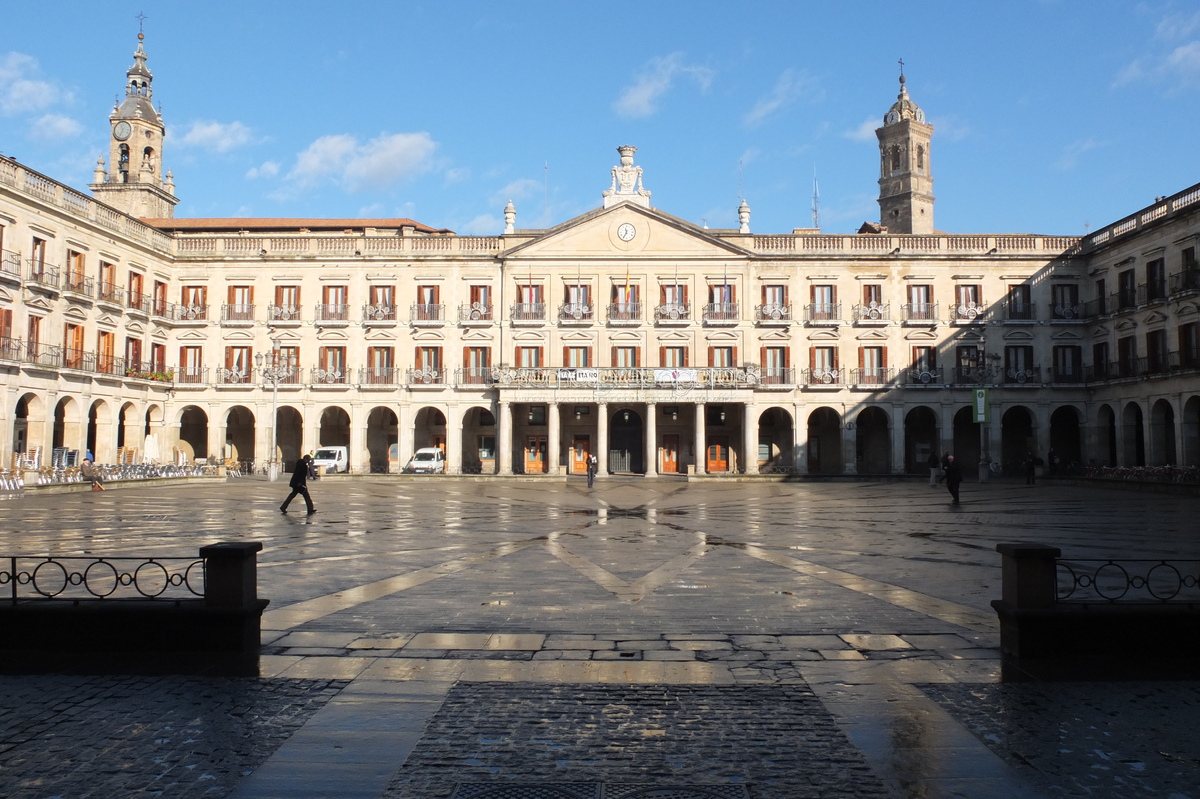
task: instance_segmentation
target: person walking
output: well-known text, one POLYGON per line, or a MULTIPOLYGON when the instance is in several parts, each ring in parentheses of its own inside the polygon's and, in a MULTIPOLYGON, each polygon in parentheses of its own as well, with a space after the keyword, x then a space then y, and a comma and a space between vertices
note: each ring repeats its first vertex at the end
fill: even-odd
POLYGON ((586 463, 588 487, 592 487, 593 485, 598 466, 598 460, 595 454, 593 453, 587 457, 586 463))
POLYGON ((944 470, 944 478, 955 505, 960 504, 959 493, 959 487, 962 481, 962 473, 952 454, 947 457, 947 464, 944 470))
POLYGON ((315 509, 307 488, 307 482, 312 456, 306 455, 296 461, 289 484, 292 490, 288 497, 280 507, 280 511, 286 515, 289 503, 298 495, 304 496, 308 515, 315 514, 315 509))
POLYGON ((954 458, 947 452, 943 452, 941 459, 941 473, 939 476, 937 481, 939 484, 945 480, 946 476, 946 470, 950 462, 954 458))
POLYGON ((932 451, 927 461, 927 465, 930 470, 930 478, 929 483, 930 487, 936 487, 939 480, 939 474, 941 470, 941 463, 936 452, 932 451))

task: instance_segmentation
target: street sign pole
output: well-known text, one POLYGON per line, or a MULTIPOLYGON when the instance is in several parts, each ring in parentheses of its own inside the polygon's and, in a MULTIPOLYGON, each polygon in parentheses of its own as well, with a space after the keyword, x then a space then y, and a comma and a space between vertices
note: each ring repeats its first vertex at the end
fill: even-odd
POLYGON ((988 423, 990 419, 989 389, 985 388, 974 389, 973 406, 973 420, 980 425, 980 458, 978 468, 979 482, 983 483, 988 481, 991 461, 989 447, 988 423))

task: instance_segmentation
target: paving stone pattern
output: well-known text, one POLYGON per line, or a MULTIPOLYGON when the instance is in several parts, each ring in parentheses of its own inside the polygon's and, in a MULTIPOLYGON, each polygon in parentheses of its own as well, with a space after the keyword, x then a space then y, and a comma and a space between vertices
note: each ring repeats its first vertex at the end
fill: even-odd
POLYGON ((166 796, 182 799, 225 796, 242 777, 267 759, 291 735, 346 685, 343 681, 284 679, 259 680, 182 677, 119 677, 29 676, 0 678, 0 795, 9 799, 89 799, 111 799, 129 796, 166 796))
POLYGON ((1161 797, 1165 799, 1200 799, 1200 682, 1141 683, 963 684, 924 685, 920 687, 985 744, 1049 796, 1097 799, 1130 799, 1134 797, 1161 797))
POLYGON ((865 798, 892 796, 845 737, 814 693, 805 686, 552 686, 524 683, 461 683, 455 686, 426 728, 425 734, 383 795, 389 799, 414 796, 449 799, 457 783, 504 782, 522 784, 559 781, 675 785, 747 785, 754 799, 865 798))

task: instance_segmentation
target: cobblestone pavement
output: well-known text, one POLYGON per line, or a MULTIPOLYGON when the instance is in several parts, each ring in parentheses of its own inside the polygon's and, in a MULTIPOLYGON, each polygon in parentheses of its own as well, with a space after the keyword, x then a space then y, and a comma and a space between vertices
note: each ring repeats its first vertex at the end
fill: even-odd
MULTIPOLYGON (((1052 543, 1072 557, 1200 558, 1196 499, 1048 484, 965 485, 962 507, 949 506, 947 492, 917 483, 811 484, 600 480, 592 491, 579 481, 333 478, 313 483, 316 516, 278 514, 283 488, 250 478, 196 485, 26 497, 0 503, 0 554, 194 556, 199 546, 221 540, 260 540, 259 594, 272 600, 264 618, 263 692, 284 685, 346 686, 293 734, 259 734, 266 762, 236 784, 232 798, 449 796, 460 783, 742 785, 753 799, 799 796, 981 797, 1126 797, 1144 792, 1173 799, 1200 799, 1200 741, 1183 709, 1196 707, 1196 683, 1023 685, 1000 683, 998 624, 988 603, 1001 592, 997 541, 1052 543), (1140 747, 1123 744, 1118 728, 1138 730, 1140 747)), ((154 743, 118 728, 111 747, 92 751, 89 734, 63 733, 38 763, 77 776, 79 758, 111 772, 157 769, 154 743)), ((24 689, 42 678, 8 678, 15 713, 64 721, 57 694, 24 689)), ((195 770, 212 773, 241 756, 232 743, 197 749, 195 770)), ((124 700, 135 710, 155 695, 135 691, 124 700)), ((232 783, 219 781, 206 795, 224 796, 232 783)), ((181 782, 160 796, 191 796, 181 782)), ((52 796, 31 787, 3 795, 52 796)))

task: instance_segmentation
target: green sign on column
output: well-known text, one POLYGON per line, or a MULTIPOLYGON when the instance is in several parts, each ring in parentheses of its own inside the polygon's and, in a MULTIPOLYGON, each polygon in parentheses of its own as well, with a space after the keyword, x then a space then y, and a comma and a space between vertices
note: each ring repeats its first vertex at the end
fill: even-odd
POLYGON ((987 388, 974 389, 974 397, 973 420, 977 423, 988 423, 990 420, 990 414, 989 391, 987 388))

